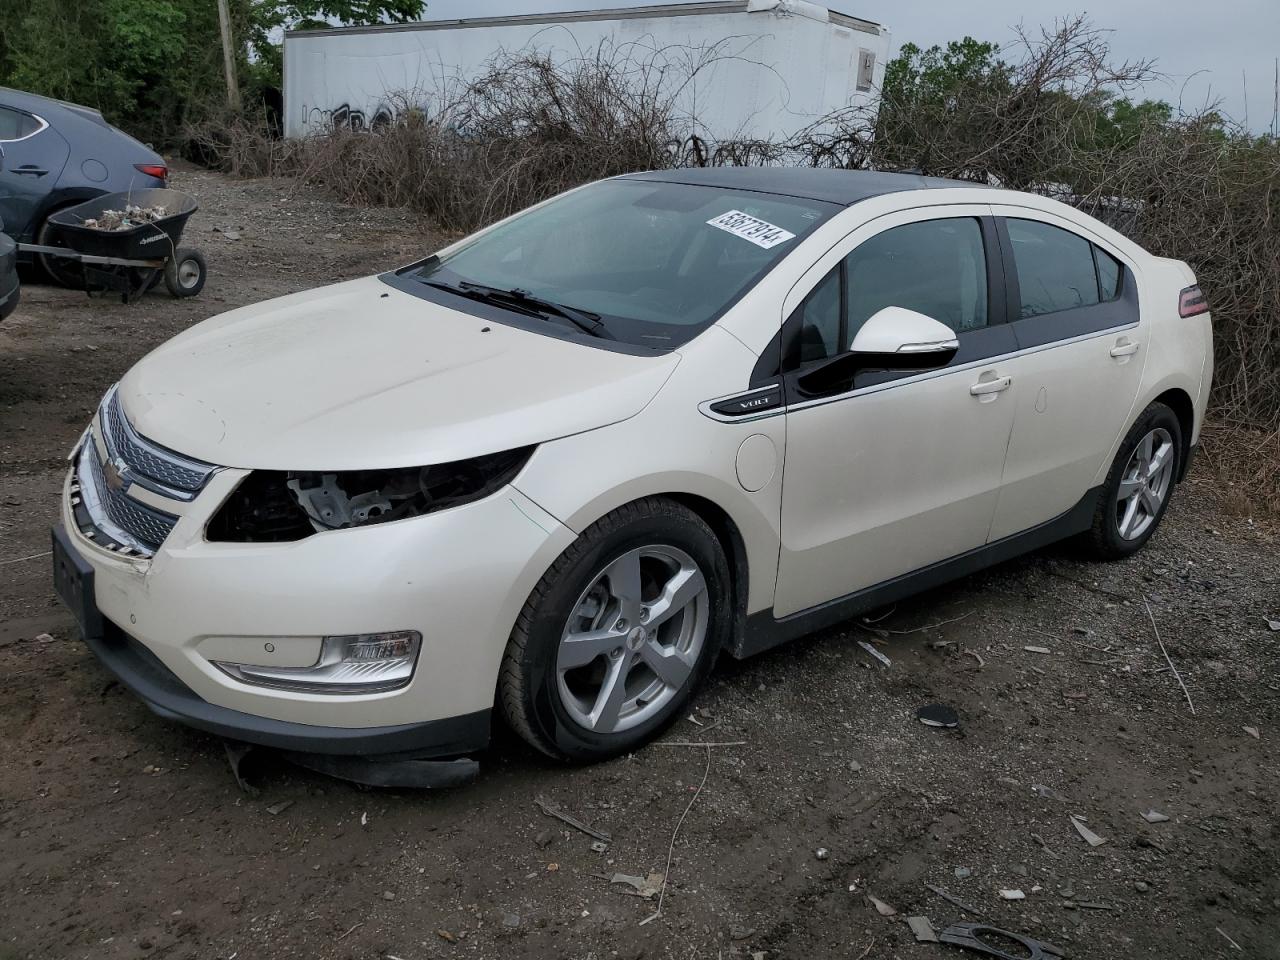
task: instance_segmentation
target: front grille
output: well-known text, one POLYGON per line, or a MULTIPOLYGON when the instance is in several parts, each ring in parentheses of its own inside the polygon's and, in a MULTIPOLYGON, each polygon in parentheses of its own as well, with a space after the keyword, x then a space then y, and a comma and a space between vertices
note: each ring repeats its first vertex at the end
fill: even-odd
POLYGON ((108 484, 103 465, 90 445, 86 459, 90 480, 96 490, 101 510, 112 525, 133 537, 152 552, 160 546, 179 520, 176 516, 158 511, 133 499, 126 491, 126 486, 114 489, 108 484))
POLYGON ((219 468, 169 451, 139 435, 127 421, 114 386, 101 403, 96 430, 86 434, 78 451, 70 487, 71 507, 81 533, 106 548, 127 555, 152 556, 178 523, 178 516, 145 503, 133 495, 138 486, 177 503, 192 501, 219 468), (95 435, 106 455, 102 457, 95 435))
POLYGON ((129 423, 123 411, 117 388, 113 387, 104 398, 100 418, 103 439, 109 455, 113 460, 121 460, 129 469, 135 482, 172 499, 191 500, 200 491, 216 470, 216 466, 179 455, 147 440, 137 433, 129 423))

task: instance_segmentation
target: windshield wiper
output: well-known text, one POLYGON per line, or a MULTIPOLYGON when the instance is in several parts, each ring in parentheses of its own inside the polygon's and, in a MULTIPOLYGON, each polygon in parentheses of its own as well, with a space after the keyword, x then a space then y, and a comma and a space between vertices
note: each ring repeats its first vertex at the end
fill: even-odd
POLYGON ((548 315, 556 316, 567 320, 590 335, 607 339, 617 339, 608 330, 599 314, 538 297, 520 288, 504 289, 464 280, 454 284, 436 280, 422 280, 428 285, 483 301, 514 309, 525 314, 544 318, 548 315))

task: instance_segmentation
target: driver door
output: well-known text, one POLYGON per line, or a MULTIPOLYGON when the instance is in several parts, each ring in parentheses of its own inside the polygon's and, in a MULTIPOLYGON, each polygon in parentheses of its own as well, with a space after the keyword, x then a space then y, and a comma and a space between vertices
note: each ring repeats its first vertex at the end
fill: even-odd
POLYGON ((871 221, 827 254, 798 285, 787 303, 799 301, 784 327, 783 356, 787 429, 782 500, 780 564, 774 614, 781 618, 855 593, 985 545, 995 513, 1015 408, 1007 358, 1017 347, 1006 320, 1001 258, 989 206, 956 205, 904 211, 871 221), (817 393, 804 388, 805 374, 848 347, 860 327, 875 311, 897 305, 929 316, 954 330, 961 345, 952 362, 938 369, 921 371, 861 371, 844 383, 825 384, 817 393))

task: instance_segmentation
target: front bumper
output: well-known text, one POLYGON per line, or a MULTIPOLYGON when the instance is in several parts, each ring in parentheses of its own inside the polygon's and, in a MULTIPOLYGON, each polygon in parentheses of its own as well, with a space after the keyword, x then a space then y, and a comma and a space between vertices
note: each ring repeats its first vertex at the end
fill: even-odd
POLYGON ((55 536, 64 552, 89 573, 80 619, 90 647, 113 672, 159 714, 232 739, 310 754, 389 758, 455 755, 485 746, 501 656, 521 606, 543 572, 572 539, 572 533, 511 487, 477 502, 411 520, 319 534, 294 543, 216 543, 205 539, 204 524, 246 472, 221 470, 184 510, 153 557, 106 549, 77 524, 70 474, 64 491, 62 528, 55 536), (214 665, 219 660, 265 666, 308 666, 323 636, 416 629, 423 636, 417 667, 408 685, 392 691, 334 695, 256 686, 233 678, 214 665))
MULTIPOLYGON (((276 720, 212 704, 198 696, 141 643, 101 615, 93 596, 94 569, 76 552, 64 527, 57 527, 52 531, 54 562, 73 565, 79 581, 87 586, 78 603, 60 587, 59 591, 79 621, 85 643, 103 665, 157 715, 215 735, 270 748, 311 754, 359 756, 369 760, 389 760, 452 757, 483 749, 489 741, 490 711, 484 710, 465 715, 418 723, 371 727, 324 726, 276 720)), ((55 568, 55 581, 61 584, 69 581, 68 571, 55 568)))

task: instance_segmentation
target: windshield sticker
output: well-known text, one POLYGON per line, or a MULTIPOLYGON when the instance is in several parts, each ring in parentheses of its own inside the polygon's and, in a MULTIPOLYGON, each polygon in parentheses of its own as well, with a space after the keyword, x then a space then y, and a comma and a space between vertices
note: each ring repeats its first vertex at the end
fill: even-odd
POLYGON ((706 222, 712 226, 730 233, 765 249, 769 249, 794 238, 796 235, 782 228, 737 210, 732 210, 706 222))

